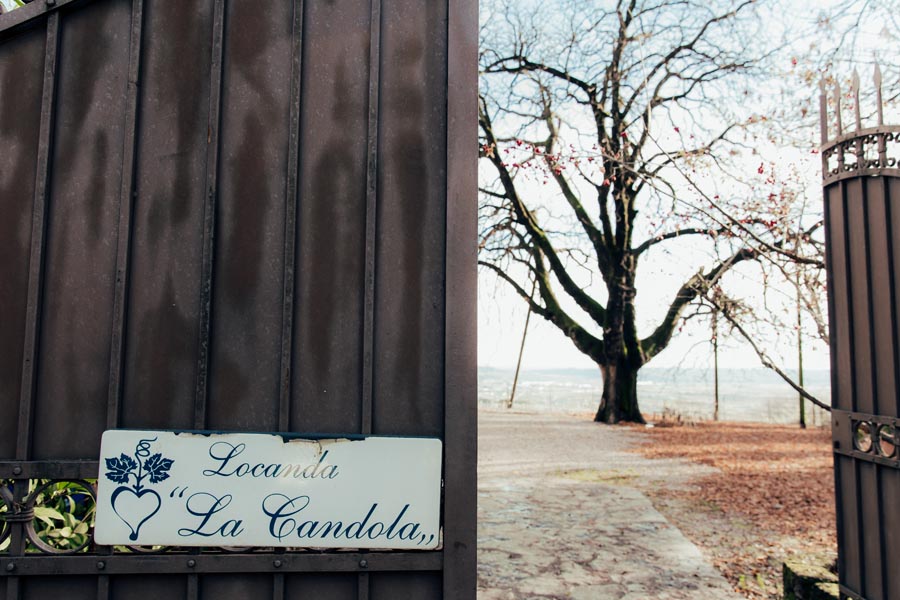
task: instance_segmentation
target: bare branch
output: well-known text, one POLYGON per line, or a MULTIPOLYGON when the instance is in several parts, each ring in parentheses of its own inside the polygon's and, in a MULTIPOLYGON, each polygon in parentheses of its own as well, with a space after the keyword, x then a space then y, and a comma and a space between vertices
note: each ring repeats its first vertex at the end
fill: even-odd
MULTIPOLYGON (((507 167, 497 153, 488 158, 495 168, 518 222, 527 230, 532 240, 549 262, 554 275, 565 291, 595 322, 602 323, 606 317, 606 310, 601 304, 584 292, 571 277, 533 212, 525 205, 520 196, 507 167)), ((479 119, 481 128, 489 144, 496 144, 490 119, 484 110, 480 110, 479 119)))
POLYGON ((726 319, 729 323, 745 340, 751 347, 759 358, 762 365, 773 371, 804 398, 819 407, 827 411, 831 412, 831 406, 824 403, 812 395, 778 366, 758 344, 742 325, 736 320, 727 308, 723 307, 707 295, 706 300, 715 306, 726 319))
POLYGON ((724 274, 738 263, 758 258, 759 252, 751 248, 742 248, 730 257, 720 262, 705 273, 701 271, 693 276, 681 286, 670 305, 663 320, 651 335, 641 340, 641 349, 647 360, 653 357, 667 346, 677 326, 683 310, 688 304, 701 295, 705 295, 707 290, 718 282, 724 274))

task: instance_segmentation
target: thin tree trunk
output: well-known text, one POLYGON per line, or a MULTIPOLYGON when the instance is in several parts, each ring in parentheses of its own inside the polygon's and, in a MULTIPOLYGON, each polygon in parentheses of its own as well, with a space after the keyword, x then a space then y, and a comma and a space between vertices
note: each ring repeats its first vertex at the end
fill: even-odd
MULTIPOLYGON (((803 346, 802 339, 803 335, 802 326, 802 317, 800 297, 799 278, 799 272, 798 270, 797 281, 797 332, 798 336, 797 340, 798 358, 798 383, 801 388, 804 387, 803 356, 803 346)), ((802 394, 798 394, 799 408, 799 427, 806 430, 805 400, 802 394)))
POLYGON ((600 365, 603 381, 603 394, 600 405, 594 419, 597 422, 611 423, 628 422, 645 423, 638 406, 637 387, 638 368, 623 360, 615 364, 600 365))
POLYGON ((718 311, 714 309, 712 317, 713 339, 714 363, 714 421, 719 421, 719 377, 718 354, 718 322, 717 324, 718 311))
MULTIPOLYGON (((522 337, 516 368, 510 396, 507 402, 506 408, 511 409, 513 405, 524 350, 528 328, 532 311, 530 304, 529 309, 527 314, 522 337)), ((531 297, 533 297, 535 292, 536 284, 532 289, 531 297)))

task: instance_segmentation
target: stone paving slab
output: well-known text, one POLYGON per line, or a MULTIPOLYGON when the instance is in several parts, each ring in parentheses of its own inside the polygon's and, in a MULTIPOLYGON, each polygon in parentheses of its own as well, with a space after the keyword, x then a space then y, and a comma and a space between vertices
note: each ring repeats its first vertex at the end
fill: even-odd
POLYGON ((587 420, 566 416, 485 412, 479 416, 479 597, 488 600, 517 600, 523 598, 551 598, 644 600, 648 599, 673 600, 704 598, 720 600, 740 600, 725 579, 705 560, 698 549, 653 507, 640 488, 649 485, 683 485, 688 479, 708 473, 710 468, 684 461, 650 460, 626 451, 639 442, 639 435, 624 428, 600 426, 587 420))

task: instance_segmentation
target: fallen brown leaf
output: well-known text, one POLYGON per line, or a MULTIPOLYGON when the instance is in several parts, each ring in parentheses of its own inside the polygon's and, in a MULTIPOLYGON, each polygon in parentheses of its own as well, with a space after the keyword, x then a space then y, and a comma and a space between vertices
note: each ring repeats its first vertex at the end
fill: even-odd
POLYGON ((682 458, 714 467, 719 471, 695 481, 688 488, 649 490, 650 495, 661 511, 692 540, 746 598, 781 598, 781 564, 786 557, 799 553, 834 554, 836 546, 833 468, 829 429, 802 429, 792 426, 746 423, 704 422, 691 426, 639 429, 646 434, 646 441, 637 452, 649 458, 682 458))

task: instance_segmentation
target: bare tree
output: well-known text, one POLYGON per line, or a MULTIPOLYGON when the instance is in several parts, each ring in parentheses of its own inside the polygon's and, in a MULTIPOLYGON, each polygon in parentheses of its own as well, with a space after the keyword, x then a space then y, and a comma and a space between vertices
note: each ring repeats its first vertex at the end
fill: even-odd
POLYGON ((481 58, 482 82, 479 116, 482 161, 480 265, 510 285, 536 313, 560 329, 578 349, 598 364, 603 377, 603 396, 594 420, 606 422, 643 421, 637 398, 637 371, 667 347, 691 304, 696 305, 739 264, 775 257, 802 263, 818 261, 796 253, 785 233, 798 230, 793 193, 780 187, 762 162, 749 176, 745 171, 754 143, 747 132, 766 118, 752 111, 756 96, 753 77, 772 51, 760 5, 755 1, 623 0, 615 4, 575 0, 563 3, 500 0, 486 5, 481 58), (635 304, 638 265, 686 238, 703 240, 705 251, 695 271, 674 292, 662 318, 647 332, 639 332, 635 304))
MULTIPOLYGON (((743 341, 758 357, 761 365, 771 370, 798 393, 801 398, 825 410, 831 410, 826 400, 817 397, 804 387, 802 369, 804 339, 818 342, 827 346, 829 342, 825 273, 825 256, 822 205, 819 199, 806 198, 790 204, 794 214, 780 223, 779 234, 783 246, 791 249, 791 254, 773 253, 761 255, 754 265, 756 269, 755 278, 760 284, 753 298, 742 298, 728 293, 718 285, 708 291, 703 300, 711 309, 721 316, 727 333, 743 341), (795 376, 784 365, 785 361, 778 351, 778 346, 789 347, 799 363, 795 376), (782 344, 772 344, 772 336, 782 338, 782 344), (797 229, 789 228, 793 222, 797 229)), ((817 186, 820 176, 817 169, 811 174, 813 186, 817 186)), ((794 185, 800 190, 805 182, 795 180, 794 185)))
MULTIPOLYGON (((875 123, 879 105, 896 120, 900 96, 900 63, 890 50, 900 39, 898 17, 893 3, 882 0, 857 0, 790 16, 792 27, 798 32, 790 52, 790 61, 782 61, 777 77, 784 82, 780 90, 780 106, 772 111, 767 134, 783 148, 791 147, 816 155, 819 142, 819 84, 830 92, 839 86, 844 91, 844 111, 859 112, 863 122, 875 123)), ((756 310, 743 300, 722 295, 707 298, 711 306, 719 308, 732 333, 746 342, 758 355, 762 364, 776 373, 805 399, 826 410, 831 408, 803 387, 802 380, 783 368, 771 345, 763 341, 774 332, 790 332, 829 345, 824 270, 825 250, 821 228, 817 226, 807 229, 809 223, 821 223, 822 209, 819 188, 821 169, 818 156, 811 156, 813 169, 804 176, 790 175, 800 197, 804 188, 813 190, 814 198, 805 197, 793 207, 802 213, 793 220, 798 224, 796 231, 783 231, 787 246, 808 260, 797 261, 778 256, 758 262, 764 294, 791 296, 787 302, 764 302, 764 311, 756 310)), ((835 94, 828 93, 828 104, 832 122, 838 109, 835 94)))

